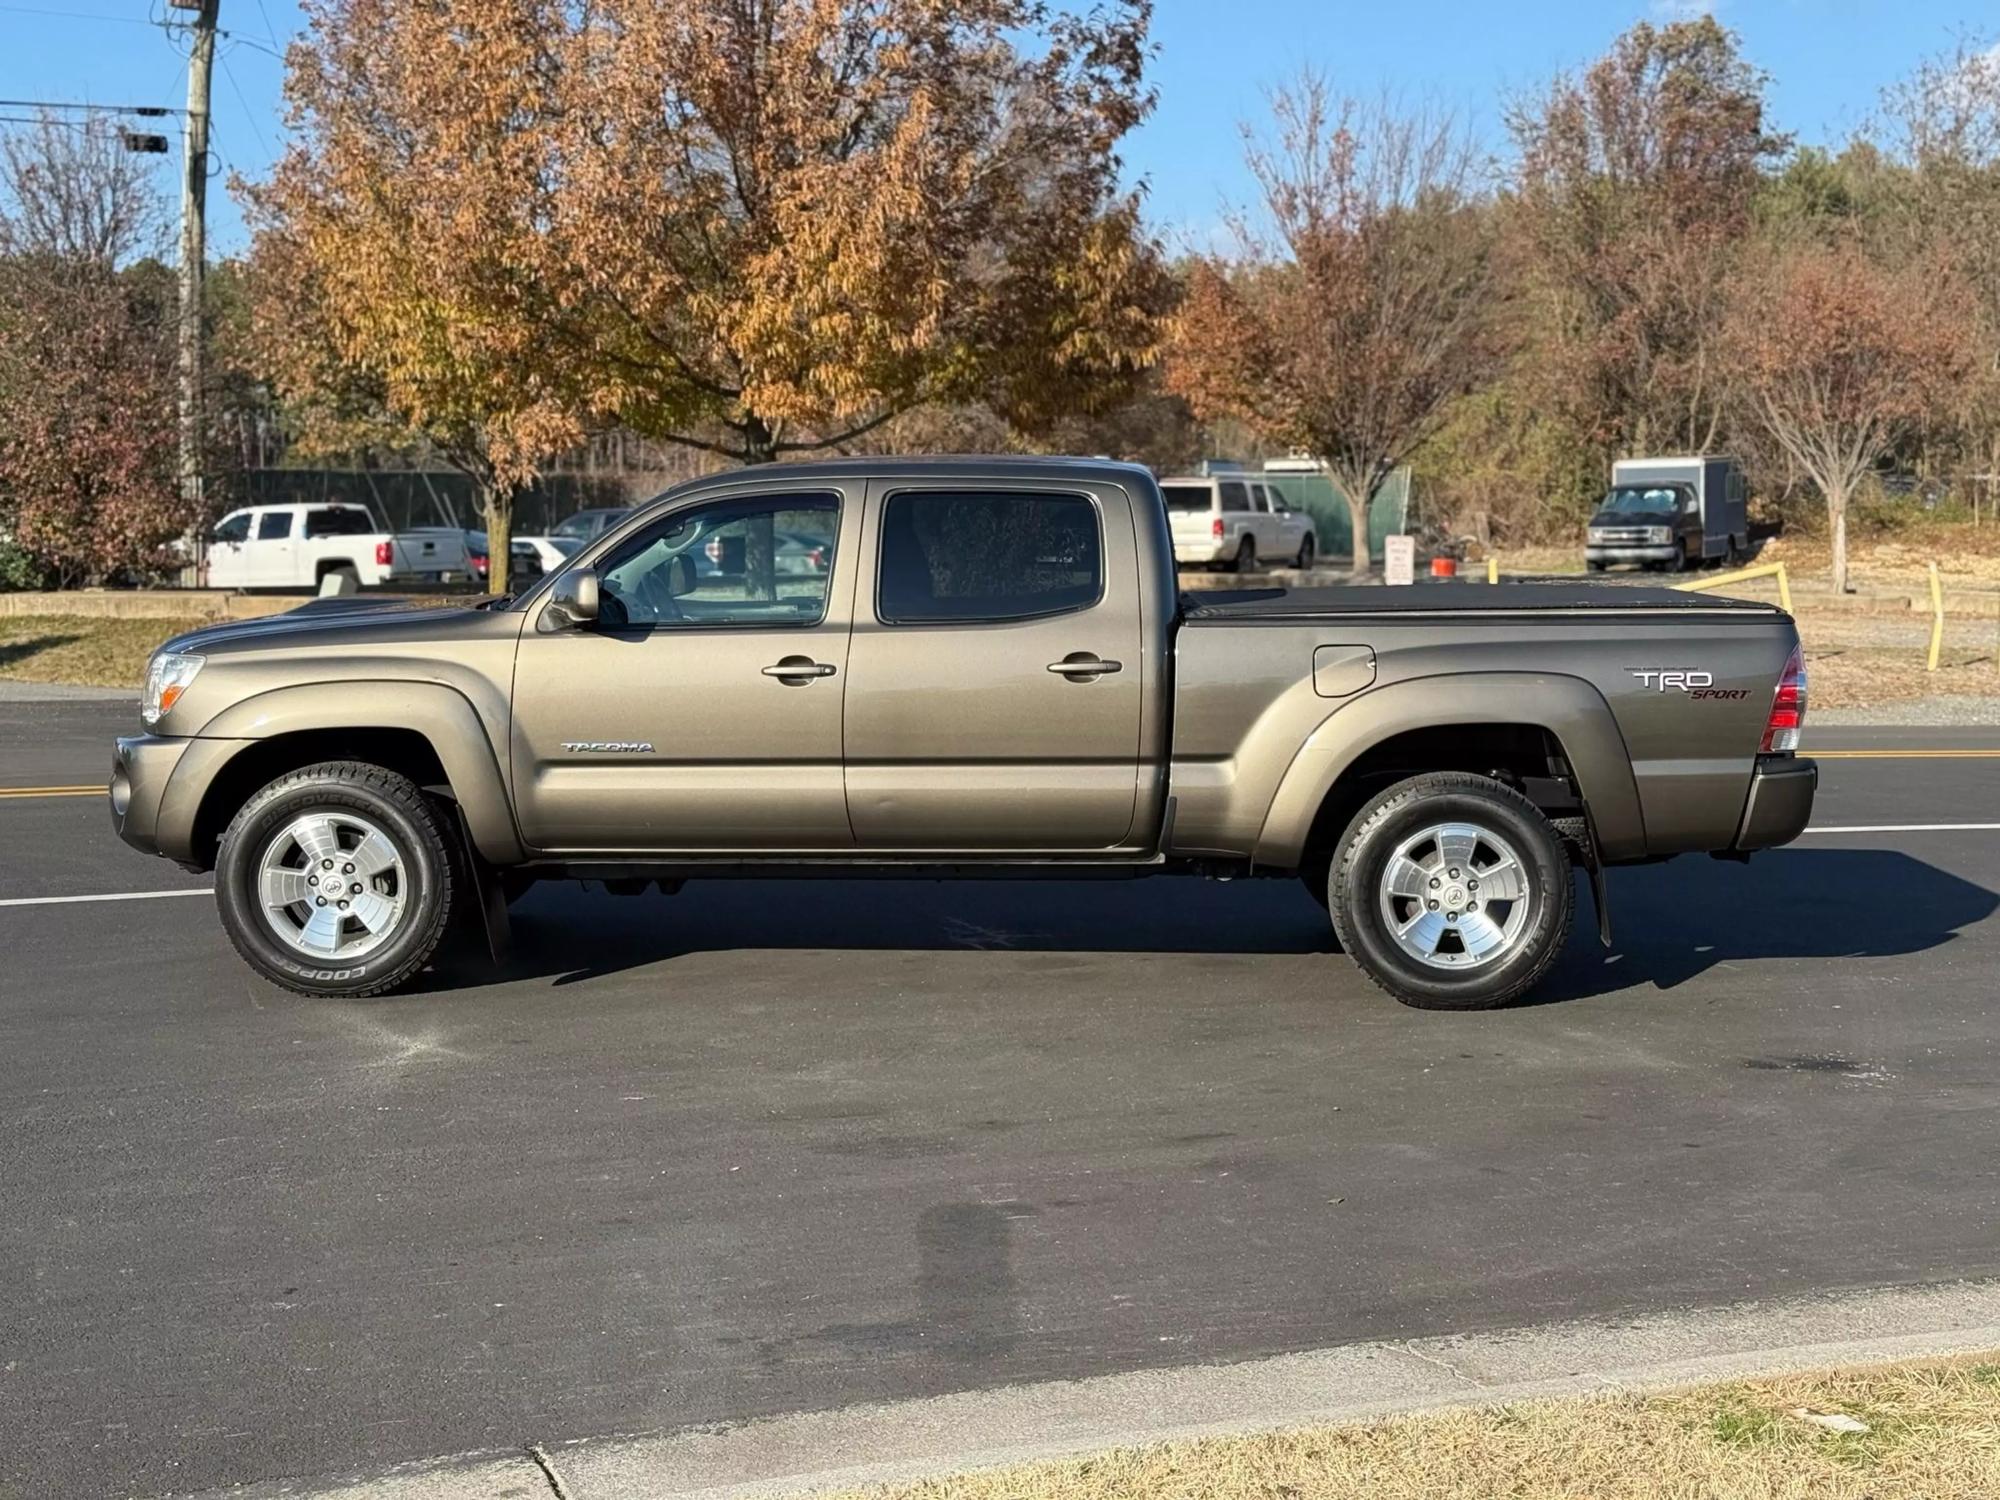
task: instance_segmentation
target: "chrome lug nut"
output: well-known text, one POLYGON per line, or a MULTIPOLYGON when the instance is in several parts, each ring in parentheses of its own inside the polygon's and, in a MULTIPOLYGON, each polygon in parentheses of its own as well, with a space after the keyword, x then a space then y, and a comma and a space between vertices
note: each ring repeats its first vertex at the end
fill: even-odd
POLYGON ((351 863, 344 863, 342 869, 344 874, 352 875, 355 871, 355 866, 351 863))
POLYGON ((329 870, 333 868, 333 861, 330 859, 322 859, 322 868, 329 870))
POLYGON ((327 904, 326 899, 322 896, 315 896, 315 906, 323 907, 327 904))
POLYGON ((1440 878, 1432 877, 1429 882, 1430 888, 1435 889, 1439 888, 1441 884, 1440 878))
POLYGON ((349 908, 349 902, 344 899, 338 902, 338 909, 344 911, 349 908))

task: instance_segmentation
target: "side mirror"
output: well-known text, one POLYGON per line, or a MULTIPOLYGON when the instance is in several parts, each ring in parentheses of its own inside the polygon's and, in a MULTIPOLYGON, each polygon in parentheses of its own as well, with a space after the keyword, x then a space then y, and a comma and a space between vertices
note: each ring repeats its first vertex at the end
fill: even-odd
POLYGON ((544 616, 554 621, 554 628, 580 628, 597 621, 600 604, 600 585, 597 573, 591 569, 585 568, 570 571, 561 576, 553 588, 544 616))

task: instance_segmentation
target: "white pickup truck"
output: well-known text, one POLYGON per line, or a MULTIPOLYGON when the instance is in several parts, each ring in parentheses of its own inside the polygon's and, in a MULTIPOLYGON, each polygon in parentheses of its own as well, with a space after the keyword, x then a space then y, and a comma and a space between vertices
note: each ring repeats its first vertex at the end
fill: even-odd
POLYGON ((365 506, 338 503, 295 503, 246 507, 225 515, 210 532, 202 582, 209 588, 278 589, 320 588, 328 576, 351 576, 354 587, 377 587, 391 583, 448 583, 468 581, 473 570, 462 531, 443 529, 414 531, 394 536, 384 530, 365 506))

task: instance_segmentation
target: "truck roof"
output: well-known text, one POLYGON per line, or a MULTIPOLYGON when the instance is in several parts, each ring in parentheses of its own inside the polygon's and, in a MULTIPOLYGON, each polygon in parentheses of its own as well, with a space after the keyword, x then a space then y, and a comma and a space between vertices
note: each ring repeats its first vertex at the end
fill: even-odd
POLYGON ((1018 476, 1089 478, 1117 483, 1136 477, 1152 478, 1151 470, 1140 464, 1102 458, 1018 455, 950 455, 946 456, 858 456, 755 465, 720 472, 676 487, 674 492, 692 485, 771 475, 789 480, 880 475, 884 477, 915 476, 972 479, 1018 476))

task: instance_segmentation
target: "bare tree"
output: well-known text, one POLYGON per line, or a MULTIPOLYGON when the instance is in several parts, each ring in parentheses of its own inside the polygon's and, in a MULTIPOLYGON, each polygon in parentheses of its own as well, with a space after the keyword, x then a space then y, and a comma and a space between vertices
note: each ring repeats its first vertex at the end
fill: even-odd
POLYGON ((1450 401, 1492 373, 1496 362, 1487 316, 1491 285, 1491 240, 1480 194, 1481 161, 1470 136, 1450 114, 1336 97, 1323 76, 1308 70, 1272 95, 1274 134, 1267 139, 1246 128, 1247 158, 1262 198, 1262 223, 1237 222, 1238 255, 1200 258, 1193 267, 1170 361, 1170 383, 1205 420, 1235 416, 1324 462, 1344 492, 1352 518, 1354 568, 1368 566, 1368 504, 1384 479, 1438 427, 1450 401))
POLYGON ((115 126, 100 118, 82 122, 63 120, 45 111, 31 130, 0 134, 0 254, 12 258, 45 258, 75 268, 88 265, 108 271, 163 248, 164 229, 159 195, 142 158, 125 150, 115 126))
POLYGON ((1727 328, 1727 344, 1755 416, 1824 496, 1832 531, 1834 589, 1847 587, 1846 518, 1850 499, 1863 477, 1893 444, 1925 419, 1971 371, 1973 362, 1968 295, 1946 266, 1906 263, 1884 266, 1852 246, 1779 248, 1747 276, 1727 328))

